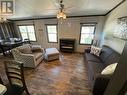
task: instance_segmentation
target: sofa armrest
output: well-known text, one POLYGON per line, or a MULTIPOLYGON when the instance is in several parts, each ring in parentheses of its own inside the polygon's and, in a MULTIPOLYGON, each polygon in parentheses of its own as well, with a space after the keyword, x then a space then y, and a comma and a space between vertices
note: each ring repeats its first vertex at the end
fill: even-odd
POLYGON ((90 53, 90 48, 86 48, 88 49, 85 49, 85 53, 90 53))
POLYGON ((103 95, 104 92, 107 86, 109 81, 110 81, 112 75, 105 75, 99 74, 98 76, 97 74, 94 85, 93 89, 92 93, 93 91, 93 95, 103 95))
POLYGON ((0 76, 0 84, 3 84, 3 82, 0 76))

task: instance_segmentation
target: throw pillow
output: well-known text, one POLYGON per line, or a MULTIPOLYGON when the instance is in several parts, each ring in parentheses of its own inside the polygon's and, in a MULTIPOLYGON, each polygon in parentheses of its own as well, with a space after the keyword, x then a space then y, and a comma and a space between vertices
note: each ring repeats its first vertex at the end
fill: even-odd
POLYGON ((43 51, 41 47, 41 45, 32 45, 31 48, 32 51, 35 52, 42 52, 43 51))
POLYGON ((98 56, 99 56, 101 52, 101 48, 95 46, 91 46, 91 49, 90 53, 95 55, 98 56))
POLYGON ((22 53, 27 54, 31 54, 32 53, 31 48, 29 44, 28 44, 18 47, 18 50, 22 53))
POLYGON ((118 63, 114 63, 109 65, 100 73, 104 75, 109 75, 114 73, 115 70, 118 63))

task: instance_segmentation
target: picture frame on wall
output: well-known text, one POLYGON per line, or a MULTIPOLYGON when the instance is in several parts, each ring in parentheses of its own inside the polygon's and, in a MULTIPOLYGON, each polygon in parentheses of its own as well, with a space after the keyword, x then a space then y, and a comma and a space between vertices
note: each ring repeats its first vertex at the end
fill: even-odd
POLYGON ((114 37, 119 38, 123 40, 127 40, 127 16, 119 18, 117 20, 117 27, 113 35, 114 37))

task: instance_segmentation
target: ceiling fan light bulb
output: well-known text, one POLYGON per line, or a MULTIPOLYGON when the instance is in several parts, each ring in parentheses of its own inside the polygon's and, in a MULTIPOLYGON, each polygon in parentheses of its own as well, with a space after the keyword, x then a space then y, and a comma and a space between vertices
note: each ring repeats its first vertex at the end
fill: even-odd
POLYGON ((60 18, 59 14, 57 14, 57 18, 60 18))
POLYGON ((63 15, 62 11, 60 14, 60 17, 64 16, 63 15))
POLYGON ((65 19, 66 19, 66 15, 65 17, 62 18, 65 19))
POLYGON ((66 19, 66 14, 64 14, 63 17, 63 19, 66 19))

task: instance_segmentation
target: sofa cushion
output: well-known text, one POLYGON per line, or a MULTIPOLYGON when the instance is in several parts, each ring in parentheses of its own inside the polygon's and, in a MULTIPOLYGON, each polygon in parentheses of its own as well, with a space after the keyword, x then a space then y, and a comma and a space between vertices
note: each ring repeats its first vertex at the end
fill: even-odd
POLYGON ((95 74, 101 73, 102 71, 105 67, 103 64, 103 63, 94 62, 90 61, 88 61, 88 66, 90 70, 91 71, 95 74))
POLYGON ((43 54, 41 53, 33 53, 34 56, 37 61, 41 56, 42 58, 43 54))
POLYGON ((111 54, 112 54, 113 50, 107 46, 103 46, 101 51, 100 58, 104 63, 111 54))
POLYGON ((87 66, 88 64, 88 76, 90 84, 91 89, 93 89, 93 86, 96 78, 99 73, 101 73, 104 68, 104 67, 103 63, 94 62, 90 61, 89 60, 87 66))
POLYGON ((86 59, 87 61, 91 61, 101 63, 102 62, 99 57, 96 56, 90 53, 85 53, 86 59))
POLYGON ((120 58, 120 54, 116 53, 118 52, 113 51, 111 55, 107 58, 107 61, 106 59, 104 63, 106 66, 112 64, 113 63, 117 63, 118 62, 120 58))
POLYGON ((21 53, 28 54, 32 54, 31 48, 32 47, 28 44, 21 46, 17 48, 21 53))

